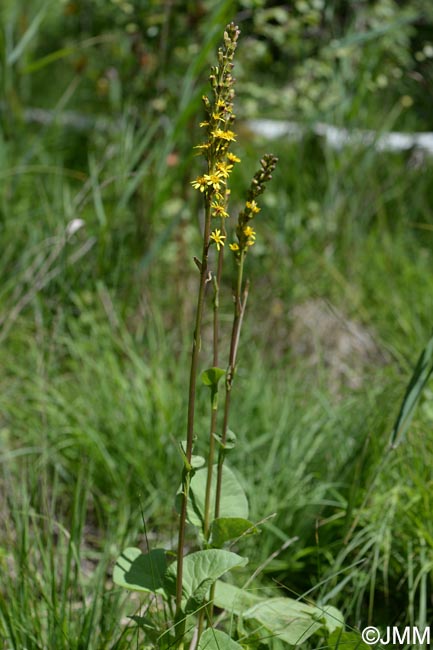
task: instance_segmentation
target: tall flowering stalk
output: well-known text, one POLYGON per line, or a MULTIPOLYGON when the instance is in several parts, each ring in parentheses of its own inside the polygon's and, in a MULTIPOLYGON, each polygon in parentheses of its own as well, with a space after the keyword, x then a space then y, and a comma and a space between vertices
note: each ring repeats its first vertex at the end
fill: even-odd
POLYGON ((233 24, 229 24, 224 33, 224 45, 218 52, 218 65, 211 69, 210 81, 213 93, 213 101, 204 95, 203 100, 207 118, 200 126, 206 128, 207 140, 196 147, 205 157, 207 164, 207 172, 192 181, 193 187, 203 193, 205 206, 205 218, 202 257, 199 263, 200 277, 191 361, 188 407, 187 436, 182 483, 182 494, 177 553, 176 596, 176 612, 178 618, 181 614, 183 571, 183 562, 188 496, 192 469, 191 465, 194 433, 195 398, 205 289, 208 272, 208 258, 210 245, 215 245, 218 252, 222 252, 226 237, 223 223, 228 214, 226 209, 228 197, 227 180, 237 158, 228 151, 231 142, 235 140, 235 135, 230 127, 234 119, 232 100, 234 96, 232 71, 233 59, 240 30, 233 24), (222 223, 219 228, 212 228, 212 218, 220 219, 222 223))
POLYGON ((180 514, 176 561, 170 564, 170 554, 163 549, 152 549, 145 553, 136 548, 126 548, 117 560, 112 579, 123 587, 153 594, 155 598, 155 620, 146 618, 145 633, 162 650, 184 650, 187 641, 191 650, 217 646, 242 649, 224 631, 213 629, 213 604, 216 582, 226 573, 247 563, 246 559, 226 547, 242 535, 257 530, 248 518, 248 500, 234 474, 222 465, 229 446, 228 427, 232 387, 235 374, 240 335, 248 294, 248 283, 244 279, 244 264, 247 253, 256 240, 254 222, 260 211, 257 201, 271 175, 276 163, 275 156, 265 155, 248 191, 245 203, 234 228, 234 239, 228 247, 237 266, 237 275, 233 295, 234 308, 227 369, 220 368, 220 343, 219 310, 221 283, 225 258, 226 242, 229 237, 229 180, 235 164, 242 162, 229 148, 235 142, 233 102, 234 96, 233 61, 240 30, 232 22, 224 31, 224 42, 218 53, 217 65, 211 68, 210 81, 212 96, 203 98, 206 116, 201 125, 207 136, 196 148, 206 161, 206 168, 191 184, 203 196, 205 216, 201 259, 195 259, 200 275, 198 285, 197 304, 191 354, 191 364, 189 380, 186 444, 182 446, 183 464, 180 494, 180 514), (211 400, 207 460, 193 455, 196 397, 203 316, 207 301, 206 287, 213 288, 213 327, 212 366, 202 373, 203 383, 211 388, 211 400), (196 527, 202 542, 202 549, 185 555, 185 540, 187 520, 196 527), (222 430, 219 436, 218 385, 224 376, 225 384, 222 430), (164 611, 174 615, 174 625, 167 616, 163 630, 156 620, 160 601, 168 606, 164 611), (234 494, 222 499, 225 476, 230 480, 234 494), (215 250, 215 269, 209 258, 212 246, 215 250))
POLYGON ((228 366, 225 381, 225 398, 224 415, 218 460, 218 467, 215 504, 215 518, 220 517, 220 505, 222 485, 222 471, 226 448, 232 385, 236 367, 236 363, 239 340, 248 294, 248 283, 243 283, 244 260, 249 248, 254 245, 256 238, 256 233, 252 225, 253 220, 260 211, 256 200, 260 194, 264 192, 266 184, 272 177, 272 173, 277 163, 277 158, 271 154, 266 154, 261 161, 261 168, 253 177, 244 208, 239 215, 236 229, 237 241, 230 244, 230 249, 234 252, 238 268, 237 279, 234 295, 234 309, 228 366))
MULTIPOLYGON (((208 249, 211 244, 215 244, 217 251, 217 272, 213 276, 214 294, 213 317, 213 367, 217 370, 219 363, 219 297, 225 241, 227 237, 225 222, 229 216, 228 207, 229 195, 228 180, 235 164, 242 161, 228 149, 236 139, 232 126, 234 122, 233 102, 234 96, 233 59, 240 30, 233 24, 229 24, 224 34, 224 45, 218 52, 218 65, 211 69, 210 82, 213 93, 212 101, 207 96, 203 97, 206 119, 199 125, 207 131, 207 140, 196 147, 205 157, 208 171, 191 182, 193 187, 204 194, 205 210, 205 230, 204 237, 206 254, 199 265, 202 276, 208 273, 208 249), (214 219, 220 219, 218 227, 210 225, 214 219)), ((209 544, 210 520, 219 517, 222 485, 222 473, 227 437, 231 390, 235 368, 239 338, 248 292, 248 285, 243 286, 243 273, 244 259, 248 248, 255 244, 256 234, 250 222, 260 210, 255 199, 262 193, 276 163, 276 158, 269 154, 261 160, 261 169, 253 178, 244 208, 239 215, 236 231, 237 241, 230 244, 230 249, 234 254, 238 268, 237 280, 234 295, 234 313, 228 367, 226 372, 224 417, 222 432, 219 441, 215 502, 211 504, 217 423, 218 403, 215 395, 211 402, 211 410, 203 527, 204 540, 209 544)), ((184 488, 181 520, 178 550, 178 580, 181 573, 179 569, 182 561, 180 554, 185 525, 188 490, 184 488)), ((201 634, 204 622, 205 612, 204 608, 199 615, 198 638, 201 634)), ((188 430, 192 450, 192 430, 188 430)), ((180 603, 182 586, 178 581, 180 603)), ((212 602, 208 614, 212 619, 212 602)), ((214 597, 212 588, 210 600, 214 597)))

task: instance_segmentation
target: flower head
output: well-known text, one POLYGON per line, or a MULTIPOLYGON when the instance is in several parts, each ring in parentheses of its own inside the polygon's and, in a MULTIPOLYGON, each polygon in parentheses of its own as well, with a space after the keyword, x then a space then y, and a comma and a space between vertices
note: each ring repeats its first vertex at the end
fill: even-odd
POLYGON ((217 171, 216 172, 209 174, 205 174, 203 177, 204 179, 207 184, 212 186, 214 190, 219 190, 221 186, 221 183, 225 183, 224 178, 223 180, 221 172, 217 171))
POLYGON ((228 153, 227 154, 227 158, 230 162, 235 163, 240 163, 241 161, 241 159, 234 154, 230 152, 228 153))
POLYGON ((207 181, 205 177, 206 176, 199 176, 193 181, 191 181, 192 186, 193 184, 194 189, 198 189, 202 192, 204 192, 207 187, 207 181))
POLYGON ((236 141, 234 132, 230 130, 225 131, 221 129, 216 129, 210 133, 216 139, 220 139, 228 141, 236 141))
POLYGON ((229 215, 224 206, 215 201, 211 204, 211 208, 213 212, 213 216, 218 217, 225 218, 229 217, 229 215))
POLYGON ((249 238, 253 241, 255 241, 256 238, 256 234, 254 230, 251 226, 245 226, 243 230, 244 235, 249 238))
POLYGON ((261 208, 259 208, 255 200, 251 200, 246 202, 246 208, 251 212, 256 215, 259 211, 260 213, 261 208))
POLYGON ((218 162, 217 165, 217 169, 221 176, 225 178, 228 178, 234 166, 224 162, 218 162))
POLYGON ((216 245, 218 251, 220 251, 221 246, 224 246, 224 241, 226 238, 226 236, 222 234, 220 229, 214 229, 216 230, 212 232, 210 236, 210 239, 214 241, 216 245))
POLYGON ((238 243, 234 242, 234 243, 229 244, 229 248, 233 251, 235 252, 239 251, 239 247, 238 243))

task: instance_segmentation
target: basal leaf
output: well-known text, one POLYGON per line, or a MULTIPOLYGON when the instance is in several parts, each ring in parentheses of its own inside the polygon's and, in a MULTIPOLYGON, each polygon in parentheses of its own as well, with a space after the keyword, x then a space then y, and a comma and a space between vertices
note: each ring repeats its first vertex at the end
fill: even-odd
POLYGON ((317 610, 316 608, 296 600, 282 597, 283 598, 272 598, 261 602, 248 609, 243 615, 243 620, 253 620, 255 625, 260 624, 264 637, 270 634, 292 645, 297 645, 303 643, 316 632, 325 626, 317 620, 317 610))
POLYGON ((248 535, 260 532, 258 528, 249 520, 237 517, 222 517, 214 520, 211 525, 211 529, 210 544, 217 548, 221 548, 226 542, 237 539, 242 536, 248 535))
POLYGON ((222 581, 218 580, 215 585, 214 604, 221 609, 227 610, 231 614, 240 615, 258 603, 262 602, 264 599, 257 595, 256 590, 251 590, 243 589, 222 581))
POLYGON ((117 560, 113 572, 113 581, 118 585, 131 590, 156 593, 165 594, 164 585, 164 578, 167 567, 166 555, 164 549, 155 549, 144 555, 138 548, 131 547, 124 550, 117 560))
POLYGON ((208 628, 202 635, 198 646, 198 650, 242 650, 242 646, 240 645, 224 632, 213 628, 208 628))

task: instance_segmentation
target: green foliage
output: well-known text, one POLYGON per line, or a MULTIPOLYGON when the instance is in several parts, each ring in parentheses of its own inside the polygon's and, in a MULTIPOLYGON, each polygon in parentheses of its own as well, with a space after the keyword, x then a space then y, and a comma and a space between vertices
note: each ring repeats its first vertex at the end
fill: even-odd
POLYGON ((217 629, 208 628, 202 635, 198 646, 199 650, 239 650, 243 647, 237 643, 227 634, 217 629))
MULTIPOLYGON (((220 511, 220 516, 226 518, 233 518, 248 519, 249 510, 247 498, 241 485, 232 470, 225 465, 223 469, 223 476, 220 511)), ((188 506, 188 518, 190 523, 199 528, 202 528, 204 520, 204 512, 207 472, 204 468, 196 472, 191 480, 190 491, 190 500, 188 506)), ((216 473, 214 471, 212 479, 211 493, 211 502, 214 501, 216 490, 216 473)))
POLYGON ((167 568, 166 553, 163 549, 154 549, 146 554, 141 553, 140 549, 136 548, 126 548, 118 559, 113 571, 113 581, 120 586, 132 590, 154 593, 165 594, 165 577, 167 568))
POLYGON ((213 520, 210 529, 210 544, 216 548, 220 548, 227 542, 234 540, 236 541, 243 536, 258 533, 259 529, 249 520, 237 517, 220 517, 213 520))
MULTIPOLYGON (((244 566, 249 560, 234 553, 219 549, 206 549, 208 550, 198 551, 190 554, 185 557, 183 567, 184 571, 182 584, 183 588, 184 608, 185 612, 189 613, 193 612, 204 603, 208 595, 209 589, 218 578, 234 568, 244 566)), ((176 568, 173 563, 168 569, 166 575, 167 582, 172 588, 173 594, 176 581, 176 568)))

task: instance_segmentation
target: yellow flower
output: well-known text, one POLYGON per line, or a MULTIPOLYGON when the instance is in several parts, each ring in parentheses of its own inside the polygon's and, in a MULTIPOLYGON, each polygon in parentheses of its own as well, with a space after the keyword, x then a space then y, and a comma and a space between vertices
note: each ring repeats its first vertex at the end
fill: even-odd
POLYGON ((218 217, 226 218, 230 216, 229 215, 225 209, 223 205, 216 203, 218 202, 213 202, 210 208, 214 211, 213 216, 218 217))
POLYGON ((217 165, 217 169, 224 178, 228 178, 234 166, 224 162, 218 162, 217 165))
POLYGON ((246 204, 246 208, 250 210, 253 214, 257 214, 261 209, 262 208, 259 208, 256 202, 257 201, 252 200, 251 202, 247 201, 246 204))
POLYGON ((199 127, 201 128, 207 126, 209 126, 209 122, 205 121, 201 122, 200 121, 199 127))
POLYGON ((206 176, 199 176, 193 181, 191 181, 192 186, 193 184, 194 189, 198 189, 202 192, 204 192, 207 187, 207 181, 205 177, 206 176))
POLYGON ((213 131, 212 130, 211 135, 215 138, 220 139, 228 141, 236 141, 235 138, 235 134, 233 131, 229 130, 225 131, 221 129, 217 129, 213 131))
POLYGON ((221 230, 219 229, 215 229, 210 236, 210 240, 211 238, 215 243, 218 251, 220 251, 221 246, 224 246, 224 241, 226 237, 226 236, 221 234, 221 230))
POLYGON ((221 99, 218 99, 216 105, 219 108, 225 108, 226 106, 225 101, 221 99))
POLYGON ((219 190, 222 182, 224 185, 225 181, 222 178, 220 172, 219 173, 218 171, 211 174, 204 174, 203 178, 207 184, 208 185, 212 185, 214 190, 219 190))
POLYGON ((225 122, 225 120, 222 116, 217 113, 212 113, 212 119, 216 121, 221 121, 225 122))
POLYGON ((245 236, 253 240, 254 241, 256 237, 256 234, 254 230, 251 226, 246 226, 243 230, 245 236))
POLYGON ((241 159, 232 153, 230 151, 227 155, 227 159, 231 162, 234 163, 240 163, 241 161, 241 159))
POLYGON ((239 250, 239 246, 238 243, 231 243, 233 244, 229 244, 229 247, 232 251, 236 251, 235 252, 239 250))
POLYGON ((209 148, 209 143, 204 143, 197 145, 192 148, 204 150, 209 148))

